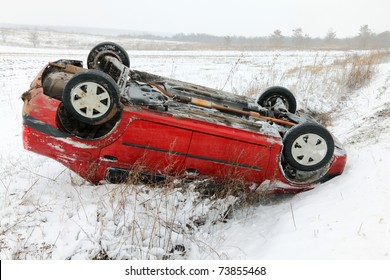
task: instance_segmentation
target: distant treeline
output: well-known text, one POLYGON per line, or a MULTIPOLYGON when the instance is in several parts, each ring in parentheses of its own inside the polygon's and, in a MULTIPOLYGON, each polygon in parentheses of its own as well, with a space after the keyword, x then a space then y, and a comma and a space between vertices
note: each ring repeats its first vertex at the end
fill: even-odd
POLYGON ((0 27, 0 45, 11 45, 41 47, 82 48, 88 48, 96 42, 103 40, 108 40, 117 41, 129 49, 152 50, 206 50, 210 49, 219 50, 247 50, 288 49, 313 49, 336 50, 363 49, 390 49, 390 30, 377 34, 371 31, 368 25, 362 25, 355 36, 344 38, 338 38, 336 32, 330 29, 324 37, 312 37, 305 33, 302 28, 293 29, 290 36, 285 36, 281 31, 277 29, 267 36, 252 37, 236 36, 218 36, 202 33, 196 33, 188 34, 180 33, 172 36, 164 35, 134 33, 123 34, 117 33, 110 35, 99 35, 99 30, 90 33, 66 32, 54 28, 44 27, 39 28, 17 27, 0 27))
POLYGON ((171 41, 202 44, 229 49, 239 48, 258 49, 276 48, 297 49, 359 49, 390 48, 390 31, 383 32, 378 34, 372 33, 367 24, 360 27, 359 33, 355 37, 341 38, 337 38, 336 31, 330 30, 323 38, 317 37, 313 38, 303 32, 302 28, 293 29, 292 36, 284 36, 280 30, 276 30, 268 36, 256 37, 232 36, 216 36, 208 34, 200 33, 185 34, 181 33, 171 36, 163 36, 148 34, 140 34, 136 35, 128 34, 120 35, 121 37, 142 39, 162 41, 171 41))

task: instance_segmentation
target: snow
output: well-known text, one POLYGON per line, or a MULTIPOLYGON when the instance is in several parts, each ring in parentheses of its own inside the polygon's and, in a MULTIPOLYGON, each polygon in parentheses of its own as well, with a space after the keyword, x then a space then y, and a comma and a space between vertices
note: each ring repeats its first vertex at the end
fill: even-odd
POLYGON ((388 203, 390 193, 388 189, 389 183, 386 171, 390 163, 389 158, 389 149, 384 151, 382 147, 372 146, 362 150, 354 148, 349 149, 349 162, 345 174, 308 192, 300 194, 290 199, 270 205, 257 207, 252 217, 238 219, 226 228, 220 229, 225 241, 220 244, 229 255, 242 259, 388 259, 390 252, 390 225, 388 203), (245 228, 244 232, 240 228, 245 228))
POLYGON ((337 62, 351 55, 351 52, 282 52, 272 51, 268 52, 162 51, 129 51, 133 68, 229 91, 245 93, 252 87, 259 91, 270 85, 288 86, 294 90, 301 108, 314 110, 332 115, 332 124, 329 128, 347 148, 348 160, 344 174, 318 186, 313 190, 295 195, 262 200, 255 204, 239 206, 237 197, 214 199, 206 198, 197 185, 173 180, 165 187, 137 184, 92 186, 57 162, 24 150, 22 144, 21 95, 41 68, 49 61, 64 58, 85 60, 88 52, 84 50, 34 49, 1 46, 0 51, 0 125, 2 129, 0 151, 0 259, 89 259, 93 258, 134 259, 332 259, 390 259, 390 174, 387 169, 390 164, 390 62, 384 60, 378 66, 371 81, 360 89, 337 92, 348 98, 340 99, 331 94, 341 75, 337 62), (330 70, 315 72, 314 67, 330 66, 330 70))

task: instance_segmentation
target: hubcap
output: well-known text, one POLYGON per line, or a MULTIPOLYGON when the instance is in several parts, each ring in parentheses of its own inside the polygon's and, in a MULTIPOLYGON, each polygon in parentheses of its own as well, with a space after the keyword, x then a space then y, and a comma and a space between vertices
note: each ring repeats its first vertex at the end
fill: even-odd
POLYGON ((322 161, 325 157, 328 149, 326 142, 322 137, 316 134, 309 133, 300 136, 294 141, 291 149, 291 153, 295 161, 296 161, 303 165, 307 166, 311 166, 317 164, 322 161))
POLYGON ((74 87, 71 92, 71 103, 73 107, 81 116, 89 118, 97 118, 102 116, 107 113, 110 107, 110 97, 106 89, 100 85, 96 83, 92 82, 84 82, 74 87))

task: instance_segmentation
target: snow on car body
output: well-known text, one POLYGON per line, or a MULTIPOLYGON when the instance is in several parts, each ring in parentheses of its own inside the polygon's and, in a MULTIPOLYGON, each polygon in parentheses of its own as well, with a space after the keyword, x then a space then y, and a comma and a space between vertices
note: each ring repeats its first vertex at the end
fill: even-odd
POLYGON ((127 54, 121 47, 111 43, 102 43, 93 48, 88 57, 88 69, 83 68, 81 61, 61 60, 47 65, 32 82, 30 90, 23 94, 24 105, 23 114, 24 125, 23 142, 26 149, 57 160, 93 184, 97 184, 105 180, 111 182, 124 182, 131 170, 154 176, 173 176, 197 178, 207 177, 222 182, 228 178, 241 180, 253 185, 279 192, 296 192, 312 188, 316 183, 323 182, 342 173, 346 162, 346 153, 329 132, 309 118, 295 114, 295 100, 286 89, 275 87, 263 93, 255 103, 245 97, 130 69, 127 54))

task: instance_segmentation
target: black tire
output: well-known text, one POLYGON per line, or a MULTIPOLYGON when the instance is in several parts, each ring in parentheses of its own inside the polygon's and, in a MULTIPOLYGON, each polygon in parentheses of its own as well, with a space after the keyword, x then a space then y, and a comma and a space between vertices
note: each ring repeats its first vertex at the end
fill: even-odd
POLYGON ((284 104, 288 111, 289 112, 294 114, 296 112, 297 106, 296 100, 293 94, 287 89, 283 87, 277 86, 273 86, 275 87, 271 87, 266 90, 257 98, 256 103, 261 106, 265 108, 268 108, 273 109, 274 106, 276 101, 276 98, 281 98, 284 104))
POLYGON ((307 122, 297 125, 288 130, 283 139, 283 153, 285 161, 290 165, 295 168, 302 171, 314 171, 322 168, 329 164, 333 156, 334 150, 334 141, 332 135, 325 128, 318 124, 313 122, 307 122))
POLYGON ((112 118, 118 111, 121 107, 119 102, 119 88, 113 79, 107 74, 98 70, 89 70, 74 75, 65 86, 63 94, 63 103, 66 110, 77 120, 83 123, 91 125, 98 125, 104 123, 112 118))
POLYGON ((130 60, 128 55, 125 49, 118 45, 112 42, 104 42, 97 45, 91 49, 87 58, 87 65, 88 69, 98 69, 104 71, 104 65, 103 61, 104 57, 109 56, 117 58, 121 63, 130 68, 130 60))

